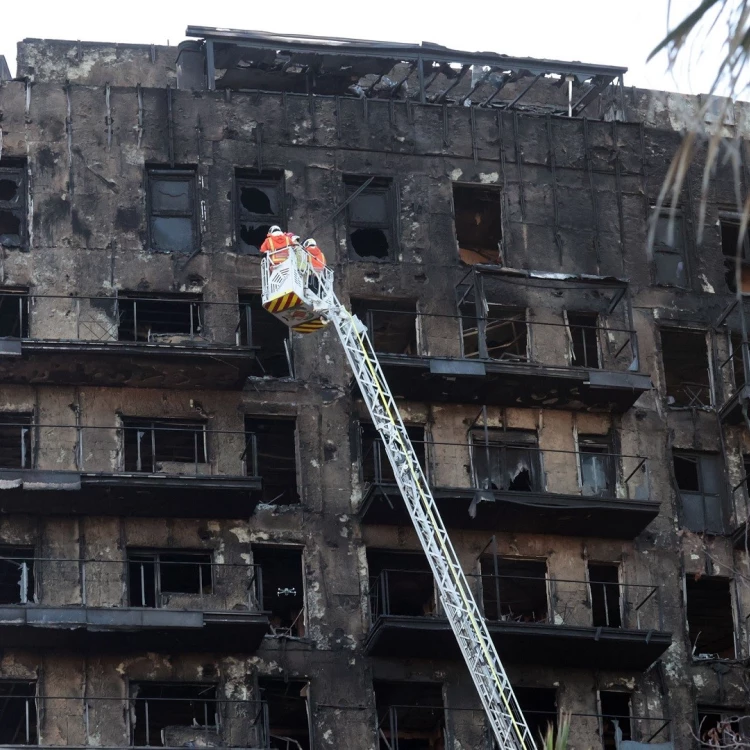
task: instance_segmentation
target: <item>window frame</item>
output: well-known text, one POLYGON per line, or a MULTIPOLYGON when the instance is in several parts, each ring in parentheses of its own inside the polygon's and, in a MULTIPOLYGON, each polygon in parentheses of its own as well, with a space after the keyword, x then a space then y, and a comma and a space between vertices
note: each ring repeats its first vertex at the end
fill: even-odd
POLYGON ((287 212, 285 182, 283 171, 277 174, 270 171, 261 172, 254 175, 247 170, 237 169, 234 173, 233 198, 233 223, 235 239, 234 245, 237 253, 254 257, 261 257, 260 247, 257 253, 250 250, 245 250, 241 237, 241 227, 243 220, 243 207, 240 199, 243 186, 254 186, 275 187, 277 191, 278 209, 278 215, 246 213, 247 220, 252 223, 269 223, 269 226, 277 225, 282 227, 286 227, 286 216, 287 212))
MULTIPOLYGON (((196 419, 149 418, 121 415, 118 429, 122 435, 121 441, 122 471, 126 473, 159 473, 155 467, 157 463, 164 463, 164 459, 157 459, 156 444, 156 435, 161 427, 167 430, 176 429, 183 427, 185 432, 190 432, 200 435, 202 439, 198 446, 199 451, 202 450, 204 460, 191 462, 176 462, 188 465, 202 465, 211 463, 211 458, 209 450, 208 426, 207 421, 196 419), (146 431, 151 434, 152 468, 126 469, 126 436, 128 431, 146 431)), ((174 461, 167 461, 168 464, 174 461)))
MULTIPOLYGON (((400 252, 399 233, 399 212, 398 189, 395 177, 374 175, 373 182, 360 193, 358 197, 370 194, 384 195, 386 199, 386 220, 382 222, 357 221, 353 222, 351 216, 354 200, 346 205, 345 220, 348 258, 351 260, 367 262, 388 263, 398 262, 398 256, 400 252), (358 229, 379 229, 384 233, 388 242, 388 251, 386 257, 361 256, 355 250, 351 240, 351 234, 358 229)), ((345 200, 349 201, 351 197, 372 175, 344 175, 343 180, 345 195, 345 200)))
POLYGON ((184 167, 169 168, 165 167, 146 167, 146 202, 148 249, 150 253, 188 255, 195 253, 201 249, 201 239, 198 221, 199 207, 197 173, 196 168, 184 167), (189 218, 191 223, 191 233, 192 241, 190 251, 172 250, 161 249, 154 246, 152 221, 154 217, 179 218, 189 218), (188 182, 189 187, 190 211, 161 211, 156 213, 153 205, 152 194, 152 184, 156 181, 181 182, 188 182))
MULTIPOLYGON (((539 437, 538 432, 529 430, 506 430, 502 428, 487 428, 487 449, 490 453, 490 460, 492 460, 492 451, 501 456, 497 462, 505 473, 508 465, 507 456, 508 450, 527 451, 530 458, 529 462, 531 486, 530 494, 547 492, 544 481, 544 472, 542 451, 539 445, 539 437), (529 437, 528 445, 524 445, 524 437, 529 437), (519 439, 514 440, 513 436, 519 439)), ((472 428, 468 435, 468 441, 472 482, 475 489, 491 492, 524 492, 520 490, 483 488, 477 471, 477 463, 475 459, 475 452, 484 450, 485 442, 484 438, 485 430, 482 426, 472 428), (475 442, 478 436, 481 436, 481 442, 475 442)), ((492 474, 492 467, 488 467, 489 471, 485 480, 487 484, 491 484, 492 474)))
POLYGON ((616 496, 618 474, 617 457, 614 453, 613 444, 613 437, 611 433, 600 435, 585 433, 575 435, 578 473, 578 483, 581 490, 581 495, 587 497, 608 497, 612 498, 616 496), (591 456, 598 455, 603 456, 606 463, 606 474, 607 486, 603 488, 606 494, 599 493, 585 496, 583 459, 584 455, 591 456), (595 450, 585 450, 591 447, 595 450))
MULTIPOLYGON (((162 594, 201 598, 205 596, 212 596, 215 592, 214 557, 214 550, 210 549, 201 550, 197 549, 151 549, 129 548, 126 551, 126 586, 128 606, 147 609, 152 609, 146 604, 133 604, 131 598, 133 593, 131 573, 130 569, 132 564, 145 563, 153 565, 154 587, 154 609, 165 608, 161 602, 162 594), (207 557, 207 561, 185 561, 185 564, 194 564, 199 569, 199 580, 203 585, 199 592, 181 592, 165 590, 162 585, 161 555, 179 556, 202 555, 207 557), (201 590, 205 587, 202 570, 205 565, 209 567, 208 591, 201 590)), ((165 565, 180 564, 173 561, 163 561, 165 565)), ((142 601, 145 597, 145 587, 141 587, 142 601)))
POLYGON ((9 201, 0 201, 0 210, 8 211, 19 219, 19 243, 17 247, 8 245, 4 247, 8 250, 12 249, 19 250, 28 250, 29 246, 28 188, 28 168, 25 161, 3 160, 0 163, 0 180, 7 176, 13 178, 17 177, 18 191, 18 201, 15 205, 9 201))
POLYGON ((592 370, 603 370, 603 354, 600 336, 601 327, 601 315, 597 312, 570 310, 565 310, 565 321, 567 330, 570 337, 569 363, 570 367, 592 370), (591 364, 587 362, 579 363, 575 361, 575 352, 574 331, 581 331, 584 358, 587 359, 588 351, 588 344, 587 337, 592 336, 596 351, 596 364, 591 364), (593 326, 583 325, 576 323, 571 323, 571 318, 590 318, 593 322, 593 326))
POLYGON ((719 453, 705 453, 687 450, 672 449, 672 470, 675 474, 675 488, 679 503, 679 516, 680 526, 696 533, 702 533, 717 536, 727 535, 729 529, 728 508, 726 486, 722 479, 723 473, 719 453), (675 458, 688 459, 696 459, 699 490, 695 491, 689 490, 683 490, 679 488, 674 465, 675 458), (683 494, 694 495, 701 495, 702 520, 703 529, 694 529, 687 526, 684 505, 683 494), (706 529, 706 496, 716 498, 718 502, 722 527, 721 531, 706 529), (712 458, 716 464, 717 486, 719 490, 715 493, 706 493, 705 484, 702 468, 704 459, 712 458))
POLYGON ((680 249, 678 250, 668 245, 658 242, 656 238, 656 224, 661 218, 671 219, 672 209, 669 205, 658 208, 652 204, 650 208, 650 221, 654 222, 654 235, 652 267, 652 277, 654 286, 669 288, 691 289, 691 270, 688 255, 688 247, 685 216, 682 208, 678 206, 674 210, 675 231, 679 231, 682 240, 680 249), (658 255, 673 255, 680 256, 683 262, 685 280, 683 285, 666 281, 659 281, 656 259, 658 255))

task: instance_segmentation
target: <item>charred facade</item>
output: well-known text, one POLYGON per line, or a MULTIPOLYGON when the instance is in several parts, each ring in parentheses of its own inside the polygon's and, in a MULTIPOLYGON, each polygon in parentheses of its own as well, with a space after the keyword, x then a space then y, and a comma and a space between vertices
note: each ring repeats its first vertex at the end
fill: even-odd
MULTIPOLYGON (((696 737, 747 706, 750 600, 747 573, 750 356, 743 306, 734 292, 750 256, 741 247, 740 274, 732 273, 739 233, 733 172, 723 165, 714 176, 703 237, 698 236, 700 173, 689 174, 678 206, 654 209, 682 125, 700 109, 698 99, 624 88, 624 69, 418 46, 191 28, 180 48, 32 40, 20 42, 17 77, 0 65, 0 745, 223 747, 294 750, 493 748, 481 707, 446 620, 386 458, 332 331, 294 337, 260 306, 260 243, 273 223, 316 238, 335 272, 338 293, 367 324, 417 451, 531 726, 541 729, 561 711, 573 713, 572 748, 693 746, 696 737), (652 252, 646 252, 650 221, 656 227, 652 252)), ((749 108, 738 102, 723 127, 728 138, 747 135, 749 108)))

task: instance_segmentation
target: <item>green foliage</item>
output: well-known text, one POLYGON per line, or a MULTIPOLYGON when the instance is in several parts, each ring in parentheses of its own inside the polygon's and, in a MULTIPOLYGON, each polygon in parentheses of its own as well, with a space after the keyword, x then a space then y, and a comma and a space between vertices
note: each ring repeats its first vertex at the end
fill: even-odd
POLYGON ((563 714, 560 718, 556 736, 552 725, 550 724, 547 729, 545 735, 541 737, 542 743, 542 750, 567 750, 570 730, 570 714, 563 714))

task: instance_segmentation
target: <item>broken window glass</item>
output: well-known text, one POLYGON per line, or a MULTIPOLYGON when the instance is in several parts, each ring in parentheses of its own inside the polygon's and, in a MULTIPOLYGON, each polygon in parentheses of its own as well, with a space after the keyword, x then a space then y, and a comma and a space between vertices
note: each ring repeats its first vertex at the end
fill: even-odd
POLYGON ((445 747, 445 710, 443 706, 442 684, 437 683, 374 680, 373 685, 375 696, 378 736, 378 750, 437 750, 445 747))
POLYGON ((269 314, 262 306, 261 294, 239 294, 240 316, 240 345, 255 348, 252 366, 252 374, 256 376, 281 377, 294 376, 292 371, 290 329, 274 316, 269 314))
POLYGON ((416 302, 407 301, 352 299, 352 312, 358 316, 366 326, 373 346, 378 353, 395 354, 414 356, 418 354, 418 315, 416 309, 416 302))
POLYGON ((698 660, 705 659, 736 659, 734 629, 734 620, 730 579, 701 575, 686 575, 685 580, 688 628, 693 658, 698 660))
POLYGON ((667 403, 670 408, 711 408, 713 403, 709 370, 708 351, 705 332, 671 328, 661 330, 661 345, 667 403))
POLYGON ((248 475, 262 477, 262 499, 264 503, 283 505, 297 504, 300 500, 297 487, 296 452, 296 421, 290 418, 273 418, 247 417, 245 421, 246 441, 246 458, 248 475))
MULTIPOLYGON (((391 181, 383 178, 377 178, 347 206, 347 228, 350 251, 355 258, 370 260, 384 260, 395 255, 394 196, 391 181)), ((348 176, 345 180, 347 197, 355 193, 368 178, 348 176)))
POLYGON ((131 684, 131 745, 138 747, 215 747, 220 745, 219 736, 220 727, 216 685, 206 684, 140 682, 131 684))
POLYGON ((291 547, 253 546, 253 563, 260 566, 262 586, 259 605, 261 610, 269 613, 270 631, 271 635, 286 635, 303 638, 305 634, 303 569, 303 549, 291 547))
POLYGON ((124 470, 130 472, 175 473, 175 469, 170 464, 190 464, 195 465, 207 463, 206 430, 205 423, 197 421, 161 419, 157 420, 123 417, 122 424, 124 451, 124 470))
POLYGON ((437 614, 437 601, 435 596, 434 581, 427 559, 423 554, 379 549, 368 549, 367 554, 370 588, 370 599, 371 615, 373 622, 381 615, 396 615, 410 617, 418 617, 433 616, 437 614))
POLYGON ((585 313, 567 312, 568 329, 570 336, 570 358, 572 366, 596 369, 600 368, 599 339, 599 324, 598 315, 594 313, 585 313))
POLYGON ((547 563, 543 560, 527 560, 484 555, 480 561, 482 580, 483 603, 485 616, 488 620, 520 622, 547 622, 548 616, 547 563))
POLYGON ((587 563, 589 587, 591 597, 592 625, 596 627, 613 627, 618 628, 622 626, 619 569, 618 564, 589 562, 587 563))
POLYGON ((746 232, 740 243, 741 218, 737 215, 720 212, 719 217, 720 231, 722 252, 724 257, 725 275, 725 280, 730 291, 736 292, 736 263, 738 252, 740 261, 740 281, 743 294, 750 293, 750 235, 746 232))
POLYGON ((12 413, 0 413, 0 468, 9 469, 28 469, 32 467, 31 440, 32 414, 12 413))
POLYGON ((36 700, 36 682, 13 680, 0 680, 0 715, 2 719, 0 723, 0 745, 8 746, 19 745, 36 745, 38 741, 38 730, 36 700))
POLYGON ((712 534, 724 534, 726 529, 720 461, 718 455, 680 452, 674 451, 673 456, 673 464, 680 500, 682 525, 691 531, 712 534))
POLYGON ((5 162, 0 161, 0 246, 8 248, 20 248, 26 243, 26 198, 25 167, 19 163, 5 162))
POLYGON ((619 743, 616 737, 618 727, 622 735, 619 740, 632 740, 631 721, 631 694, 623 691, 599 691, 599 699, 601 714, 601 722, 600 727, 603 750, 619 750, 619 743))
POLYGON ((284 205, 284 186, 282 174, 273 172, 251 175, 245 172, 238 172, 235 181, 235 198, 237 225, 236 229, 240 251, 246 254, 259 255, 261 246, 272 225, 285 226, 284 205))
POLYGON ((614 495, 614 465, 611 453, 611 443, 606 436, 596 435, 579 435, 578 439, 582 494, 586 496, 597 497, 605 497, 614 495))
POLYGON ((557 720, 557 688, 526 687, 513 685, 513 690, 527 725, 533 737, 538 738, 545 735, 551 725, 556 734, 557 720))
MULTIPOLYGON (((361 461, 361 473, 363 481, 369 483, 396 483, 395 476, 380 435, 372 423, 360 422, 361 461)), ((425 455, 425 431, 423 425, 406 425, 406 430, 414 448, 419 463, 424 472, 426 468, 425 455)))
POLYGON ((696 711, 697 725, 696 730, 702 746, 730 748, 746 748, 750 739, 750 717, 747 713, 747 707, 734 708, 698 705, 696 711))
POLYGON ((677 210, 673 218, 670 209, 666 208, 657 213, 656 209, 652 209, 652 221, 656 222, 653 251, 655 270, 655 280, 657 285, 672 286, 684 288, 688 287, 688 279, 683 218, 681 211, 677 210))
POLYGON ((159 252, 187 254, 193 252, 197 243, 197 235, 195 209, 195 172, 191 170, 149 170, 148 176, 150 246, 152 251, 159 252))
POLYGON ((541 490, 541 481, 540 460, 536 434, 529 431, 490 429, 486 433, 482 428, 471 432, 471 455, 475 486, 480 489, 515 492, 533 492, 541 490))
POLYGON ((16 289, 0 288, 0 338, 29 338, 29 303, 28 290, 16 289))
POLYGON ((268 742, 262 746, 270 750, 310 750, 310 738, 308 696, 310 686, 306 682, 279 678, 259 677, 258 682, 260 698, 267 708, 268 726, 268 742))
POLYGON ((179 343, 203 336, 203 309, 200 294, 154 294, 130 292, 121 292, 118 298, 118 340, 157 343, 179 343))
POLYGON ((148 552, 128 551, 128 589, 130 606, 139 607, 162 607, 166 602, 163 595, 180 594, 208 595, 212 593, 212 553, 207 551, 180 552, 162 551, 148 552))
POLYGON ((455 216, 455 227, 460 259, 465 263, 472 265, 482 263, 496 264, 501 262, 500 252, 502 239, 501 197, 500 188, 494 187, 459 184, 453 183, 453 201, 455 216))
POLYGON ((487 305, 486 318, 477 319, 476 306, 471 302, 461 304, 459 312, 461 319, 463 356, 467 358, 488 358, 501 361, 520 362, 529 362, 527 321, 525 309, 509 307, 493 303, 487 305))
POLYGON ((34 592, 35 588, 34 579, 34 547, 25 547, 0 546, 0 604, 26 604, 35 601, 34 592))

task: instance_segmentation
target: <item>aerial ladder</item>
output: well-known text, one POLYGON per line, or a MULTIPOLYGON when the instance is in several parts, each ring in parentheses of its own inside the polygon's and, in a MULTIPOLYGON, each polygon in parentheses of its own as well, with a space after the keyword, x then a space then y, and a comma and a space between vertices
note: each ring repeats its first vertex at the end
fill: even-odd
POLYGON ((500 750, 532 750, 536 747, 488 630, 484 617, 477 605, 445 527, 376 355, 364 324, 339 301, 333 289, 333 272, 321 260, 322 254, 311 255, 307 241, 302 248, 297 238, 291 239, 286 247, 270 245, 262 260, 262 303, 265 308, 297 333, 311 333, 332 324, 339 337, 373 422, 381 437, 398 485, 435 579, 441 603, 478 692, 500 750))

